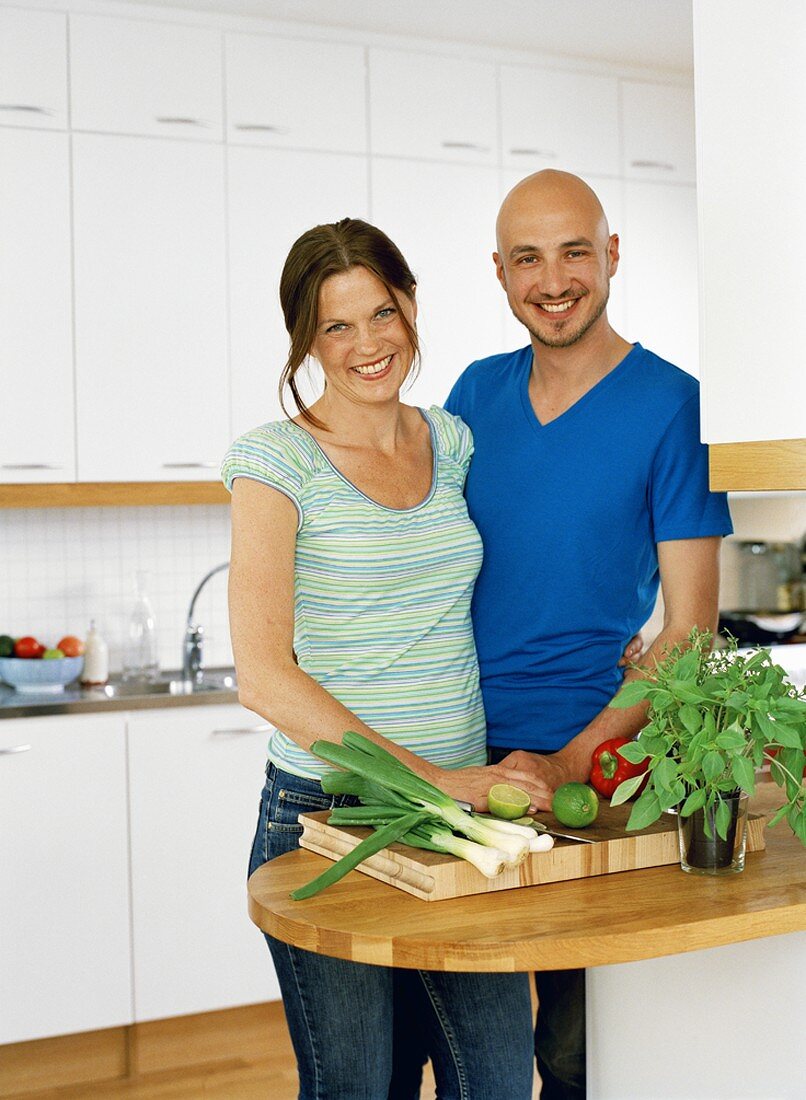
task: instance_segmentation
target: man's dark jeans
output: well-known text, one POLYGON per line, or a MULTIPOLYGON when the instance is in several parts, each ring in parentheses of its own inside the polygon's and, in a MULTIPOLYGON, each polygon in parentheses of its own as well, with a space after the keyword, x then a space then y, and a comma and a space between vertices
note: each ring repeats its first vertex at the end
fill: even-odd
MULTIPOLYGON (((585 1100, 586 1090, 585 971, 581 969, 537 972, 535 977, 538 999, 538 1008, 535 1032, 535 1051, 538 1070, 542 1079, 541 1100, 585 1100)), ((497 763, 514 750, 507 748, 489 748, 490 764, 497 763)))

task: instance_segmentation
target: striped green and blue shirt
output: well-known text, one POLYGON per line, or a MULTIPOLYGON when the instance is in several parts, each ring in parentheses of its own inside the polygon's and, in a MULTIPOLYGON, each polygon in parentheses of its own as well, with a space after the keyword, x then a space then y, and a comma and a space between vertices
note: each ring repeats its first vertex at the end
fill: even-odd
MULTIPOLYGON (((278 489, 294 503, 299 517, 296 542, 294 647, 299 666, 375 731, 433 762, 452 768, 486 763, 486 732, 470 613, 471 594, 482 561, 482 544, 464 502, 463 487, 473 448, 471 432, 460 419, 435 406, 423 414, 430 428, 433 456, 432 484, 426 498, 414 508, 392 509, 369 499, 335 468, 311 434, 291 421, 272 422, 250 431, 232 444, 221 469, 228 490, 236 477, 248 477, 278 489)), ((328 768, 277 729, 270 736, 269 755, 277 767, 302 776, 318 778, 328 768)))

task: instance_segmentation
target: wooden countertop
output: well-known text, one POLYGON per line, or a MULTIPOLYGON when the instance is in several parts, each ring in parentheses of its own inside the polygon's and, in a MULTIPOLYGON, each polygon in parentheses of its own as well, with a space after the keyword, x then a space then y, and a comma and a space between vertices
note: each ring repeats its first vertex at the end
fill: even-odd
MULTIPOLYGON (((427 903, 356 871, 312 900, 294 902, 288 893, 317 874, 330 862, 308 851, 297 850, 260 867, 249 880, 249 913, 259 928, 288 943, 331 956, 380 965, 455 971, 521 971, 595 966, 646 959, 806 929, 806 850, 783 823, 766 832, 767 850, 748 854, 744 872, 719 878, 686 874, 673 865, 427 903)), ((754 808, 765 811, 778 788, 766 783, 754 808)))

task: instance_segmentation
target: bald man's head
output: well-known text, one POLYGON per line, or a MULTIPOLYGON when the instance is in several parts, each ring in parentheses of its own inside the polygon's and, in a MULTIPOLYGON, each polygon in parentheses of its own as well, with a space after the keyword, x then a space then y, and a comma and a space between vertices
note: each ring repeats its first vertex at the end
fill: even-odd
POLYGON ((549 347, 567 347, 577 342, 603 318, 599 328, 608 327, 605 311, 609 295, 609 280, 618 267, 618 238, 610 235, 607 219, 595 193, 581 178, 566 172, 545 169, 520 181, 506 196, 496 222, 497 250, 494 256, 498 277, 504 288, 514 315, 526 326, 535 340, 549 347))
POLYGON ((609 236, 608 224, 602 205, 592 188, 579 177, 567 172, 550 169, 545 169, 529 176, 518 182, 509 192, 501 206, 496 223, 496 236, 499 252, 502 248, 502 236, 511 233, 513 226, 535 214, 545 216, 557 211, 572 211, 589 226, 595 225, 599 234, 606 241, 609 236))

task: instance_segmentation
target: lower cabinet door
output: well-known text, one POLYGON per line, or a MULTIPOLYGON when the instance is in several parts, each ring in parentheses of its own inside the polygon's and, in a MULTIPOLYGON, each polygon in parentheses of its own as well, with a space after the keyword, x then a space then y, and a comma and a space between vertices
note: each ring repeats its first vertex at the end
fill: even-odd
POLYGON ((248 917, 246 881, 249 855, 264 777, 268 726, 257 716, 236 705, 192 707, 129 715, 129 751, 135 1020, 142 1021, 277 999, 279 992, 266 942, 248 917))
POLYGON ((82 1031, 120 1026, 132 1022, 126 778, 125 723, 122 715, 108 714, 7 719, 0 722, 0 1043, 11 1043, 82 1031))

